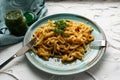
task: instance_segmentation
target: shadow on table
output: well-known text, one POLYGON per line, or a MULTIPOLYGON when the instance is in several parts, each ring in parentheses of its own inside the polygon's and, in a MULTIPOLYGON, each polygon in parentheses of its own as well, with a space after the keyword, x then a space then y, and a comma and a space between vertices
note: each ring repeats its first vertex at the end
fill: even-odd
POLYGON ((98 73, 103 69, 101 68, 105 66, 103 65, 106 63, 104 63, 107 58, 109 55, 108 51, 107 53, 107 48, 104 54, 100 60, 99 59, 98 63, 96 63, 93 67, 88 70, 88 72, 89 72, 93 73, 90 75, 94 75, 98 73))
POLYGON ((98 63, 87 71, 85 72, 80 73, 72 75, 62 76, 50 74, 40 70, 33 66, 27 59, 24 55, 20 57, 16 58, 17 59, 13 61, 7 69, 6 71, 16 75, 17 75, 18 79, 22 80, 26 80, 27 79, 31 80, 33 79, 32 77, 36 78, 33 80, 39 80, 37 79, 42 80, 97 80, 94 78, 96 78, 94 74, 96 74, 101 70, 101 66, 103 66, 104 59, 107 57, 108 53, 106 53, 98 63))
MULTIPOLYGON (((93 67, 89 69, 95 71, 93 72, 88 70, 88 71, 76 74, 72 75, 64 75, 66 76, 56 75, 50 74, 40 70, 35 67, 30 63, 29 62, 26 58, 26 60, 27 64, 33 73, 34 74, 37 76, 38 76, 44 80, 98 80, 94 78, 96 78, 94 74, 98 73, 100 69, 103 64, 104 60, 102 59, 93 67)), ((107 54, 105 54, 104 57, 105 58, 107 54)))

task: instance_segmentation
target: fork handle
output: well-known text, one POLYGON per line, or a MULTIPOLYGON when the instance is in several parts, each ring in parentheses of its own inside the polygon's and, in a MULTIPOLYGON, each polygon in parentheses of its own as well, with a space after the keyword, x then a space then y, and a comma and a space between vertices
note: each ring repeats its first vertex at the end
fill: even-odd
POLYGON ((14 55, 11 57, 3 63, 0 65, 0 70, 11 61, 18 56, 14 55))

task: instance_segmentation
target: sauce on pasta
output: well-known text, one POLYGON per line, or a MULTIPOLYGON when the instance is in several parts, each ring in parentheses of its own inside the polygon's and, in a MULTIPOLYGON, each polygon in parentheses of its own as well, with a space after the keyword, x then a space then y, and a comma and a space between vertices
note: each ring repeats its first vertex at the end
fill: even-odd
MULTIPOLYGON (((65 27, 62 29, 60 29, 58 25, 55 23, 59 21, 49 20, 48 21, 46 24, 44 24, 37 28, 33 36, 33 38, 38 38, 38 40, 34 46, 34 47, 33 51, 38 55, 46 60, 49 60, 50 57, 55 57, 60 58, 62 62, 72 62, 77 59, 81 59, 83 58, 87 48, 87 44, 88 44, 92 41, 94 40, 94 36, 91 34, 93 30, 94 29, 89 26, 81 22, 77 22, 70 20, 63 20, 63 22, 65 27), (58 32, 55 32, 55 29, 58 29, 58 32), (62 31, 60 34, 59 30, 63 30, 62 31)), ((63 24, 61 24, 59 25, 63 25, 63 24)))

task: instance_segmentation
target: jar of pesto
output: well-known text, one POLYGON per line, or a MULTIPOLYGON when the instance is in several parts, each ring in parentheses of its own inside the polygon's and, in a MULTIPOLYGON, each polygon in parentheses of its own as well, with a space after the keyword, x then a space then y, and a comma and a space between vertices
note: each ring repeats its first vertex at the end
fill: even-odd
POLYGON ((25 35, 25 34, 27 30, 27 26, 26 19, 23 15, 22 10, 18 9, 13 9, 15 10, 8 11, 5 15, 4 17, 6 26, 7 26, 11 34, 18 36, 22 36, 25 35))

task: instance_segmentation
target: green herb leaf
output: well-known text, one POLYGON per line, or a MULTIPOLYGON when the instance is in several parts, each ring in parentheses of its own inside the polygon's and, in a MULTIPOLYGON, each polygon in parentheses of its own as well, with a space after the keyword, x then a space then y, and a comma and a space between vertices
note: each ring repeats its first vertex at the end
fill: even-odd
POLYGON ((65 30, 63 29, 67 27, 66 20, 58 20, 60 21, 55 21, 56 26, 58 26, 58 29, 65 30))
POLYGON ((64 31, 60 29, 56 28, 54 30, 55 33, 62 34, 64 33, 64 31))
POLYGON ((56 33, 65 35, 64 30, 67 26, 66 21, 67 20, 58 20, 57 22, 56 20, 54 24, 58 27, 54 29, 55 34, 56 33))

